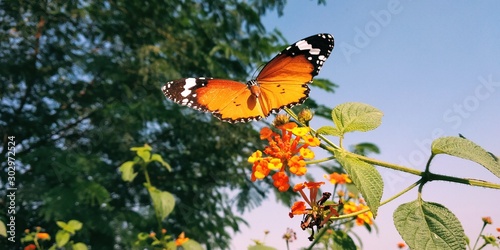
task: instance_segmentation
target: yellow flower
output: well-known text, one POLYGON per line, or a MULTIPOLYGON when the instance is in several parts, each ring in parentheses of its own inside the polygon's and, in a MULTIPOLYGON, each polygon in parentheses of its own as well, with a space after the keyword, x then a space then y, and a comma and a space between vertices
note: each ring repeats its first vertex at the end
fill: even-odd
POLYGON ((268 164, 268 168, 272 170, 277 170, 281 169, 282 165, 283 165, 280 159, 276 158, 273 158, 268 164))
POLYGON ((315 156, 313 151, 307 148, 301 148, 300 150, 300 154, 306 159, 313 159, 315 156))
POLYGON ((296 127, 292 129, 292 133, 297 136, 303 137, 304 136, 310 131, 309 127, 296 127))
POLYGON ((262 152, 259 150, 255 151, 248 159, 249 164, 250 163, 254 163, 256 161, 260 160, 262 157, 262 152))

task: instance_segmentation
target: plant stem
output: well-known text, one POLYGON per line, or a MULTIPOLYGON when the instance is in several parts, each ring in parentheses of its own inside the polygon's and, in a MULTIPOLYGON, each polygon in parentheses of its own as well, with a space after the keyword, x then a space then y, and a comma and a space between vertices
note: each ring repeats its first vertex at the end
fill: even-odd
MULTIPOLYGON (((484 230, 484 229, 487 224, 488 223, 484 222, 481 230, 479 233, 477 238, 473 247, 473 250, 475 250, 478 242, 481 235, 484 230)), ((483 246, 484 248, 484 245, 480 248, 479 248, 480 250, 483 246)))

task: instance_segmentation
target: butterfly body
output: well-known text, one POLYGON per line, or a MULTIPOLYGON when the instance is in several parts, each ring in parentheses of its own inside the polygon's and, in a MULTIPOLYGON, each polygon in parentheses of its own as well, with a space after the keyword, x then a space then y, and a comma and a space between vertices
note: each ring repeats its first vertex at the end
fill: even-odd
POLYGON ((185 78, 167 82, 162 88, 163 94, 175 102, 201 111, 210 112, 219 119, 230 123, 245 122, 262 119, 272 113, 276 113, 281 109, 303 103, 307 98, 310 91, 308 85, 317 74, 333 49, 334 41, 330 34, 319 34, 301 40, 285 49, 264 66, 256 78, 245 83, 230 80, 205 77, 193 78, 185 78))

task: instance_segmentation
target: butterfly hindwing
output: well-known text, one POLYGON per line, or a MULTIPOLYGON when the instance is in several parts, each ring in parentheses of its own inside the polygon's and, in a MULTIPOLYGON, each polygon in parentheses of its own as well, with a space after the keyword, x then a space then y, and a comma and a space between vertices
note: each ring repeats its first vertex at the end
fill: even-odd
POLYGON ((186 78, 168 82, 162 88, 163 93, 169 98, 182 105, 203 111, 210 112, 219 119, 232 123, 263 119, 271 113, 276 112, 285 107, 290 107, 304 102, 307 98, 310 90, 308 85, 319 72, 324 63, 329 56, 334 46, 334 38, 329 34, 318 34, 298 41, 286 48, 265 65, 255 80, 250 81, 246 84, 231 80, 208 78, 186 78))

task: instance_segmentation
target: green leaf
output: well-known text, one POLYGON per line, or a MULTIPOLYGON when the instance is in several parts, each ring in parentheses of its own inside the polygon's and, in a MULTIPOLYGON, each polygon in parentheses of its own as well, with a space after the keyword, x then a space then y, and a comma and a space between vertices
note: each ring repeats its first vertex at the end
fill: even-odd
POLYGON ((347 173, 355 185, 361 193, 366 201, 372 212, 374 217, 376 217, 377 211, 379 206, 383 191, 383 180, 380 174, 373 165, 367 163, 355 158, 344 155, 340 150, 335 153, 337 161, 345 168, 347 173))
POLYGON ((156 161, 160 163, 166 168, 168 169, 166 170, 172 171, 171 167, 168 163, 163 160, 161 155, 157 154, 153 154, 151 158, 151 161, 156 161))
POLYGON ((408 245, 410 249, 425 249, 429 250, 434 249, 439 250, 450 249, 465 249, 466 237, 463 229, 459 221, 453 213, 443 206, 439 204, 425 201, 419 199, 409 203, 403 204, 396 209, 393 216, 396 228, 404 240, 408 245))
POLYGON ((459 137, 442 137, 433 141, 431 147, 433 155, 442 154, 446 154, 454 156, 473 161, 483 166, 491 172, 496 176, 500 178, 500 164, 497 157, 488 152, 473 142, 467 139, 459 137))
POLYGON ((331 126, 324 126, 317 129, 316 133, 317 132, 319 134, 326 135, 337 136, 341 136, 342 134, 342 133, 337 127, 331 126))
POLYGON ((367 104, 352 102, 337 105, 332 111, 332 119, 335 124, 340 132, 344 134, 348 132, 357 131, 365 132, 377 128, 381 124, 381 120, 383 113, 379 110, 367 104))
POLYGON ((3 221, 0 221, 0 236, 7 237, 7 232, 5 224, 3 221))
POLYGON ((143 161, 147 163, 150 162, 151 155, 151 151, 149 150, 139 150, 138 149, 137 154, 143 161))
POLYGON ((74 233, 82 228, 82 223, 77 220, 71 220, 67 223, 66 223, 62 221, 57 221, 56 224, 63 230, 71 234, 75 234, 74 233))
POLYGON ((190 239, 189 240, 185 242, 185 243, 181 245, 184 250, 202 250, 204 249, 197 241, 190 239))
POLYGON ((119 167, 119 170, 122 174, 122 180, 125 181, 131 182, 137 175, 137 173, 133 170, 134 162, 132 161, 128 161, 124 163, 119 167))
POLYGON ((153 187, 149 187, 148 189, 150 193, 153 203, 154 208, 157 215, 162 220, 168 216, 173 210, 175 205, 175 201, 174 197, 171 193, 164 191, 159 190, 153 187))
POLYGON ((69 240, 71 235, 70 234, 70 233, 64 230, 59 230, 56 234, 56 244, 59 248, 64 246, 69 240))
POLYGON ((74 233, 74 232, 79 230, 81 229, 83 224, 80 221, 76 220, 70 220, 67 224, 68 228, 72 230, 73 231, 69 231, 73 233, 74 233))
POLYGON ((249 245, 248 250, 276 250, 276 248, 264 245, 255 245, 254 246, 250 246, 249 245))
POLYGON ((78 242, 80 243, 75 243, 73 246, 73 250, 86 250, 88 249, 86 245, 84 243, 78 242))
POLYGON ((357 247, 352 239, 346 232, 339 230, 335 230, 334 234, 332 235, 333 241, 333 245, 331 249, 354 250, 357 250, 357 247))

